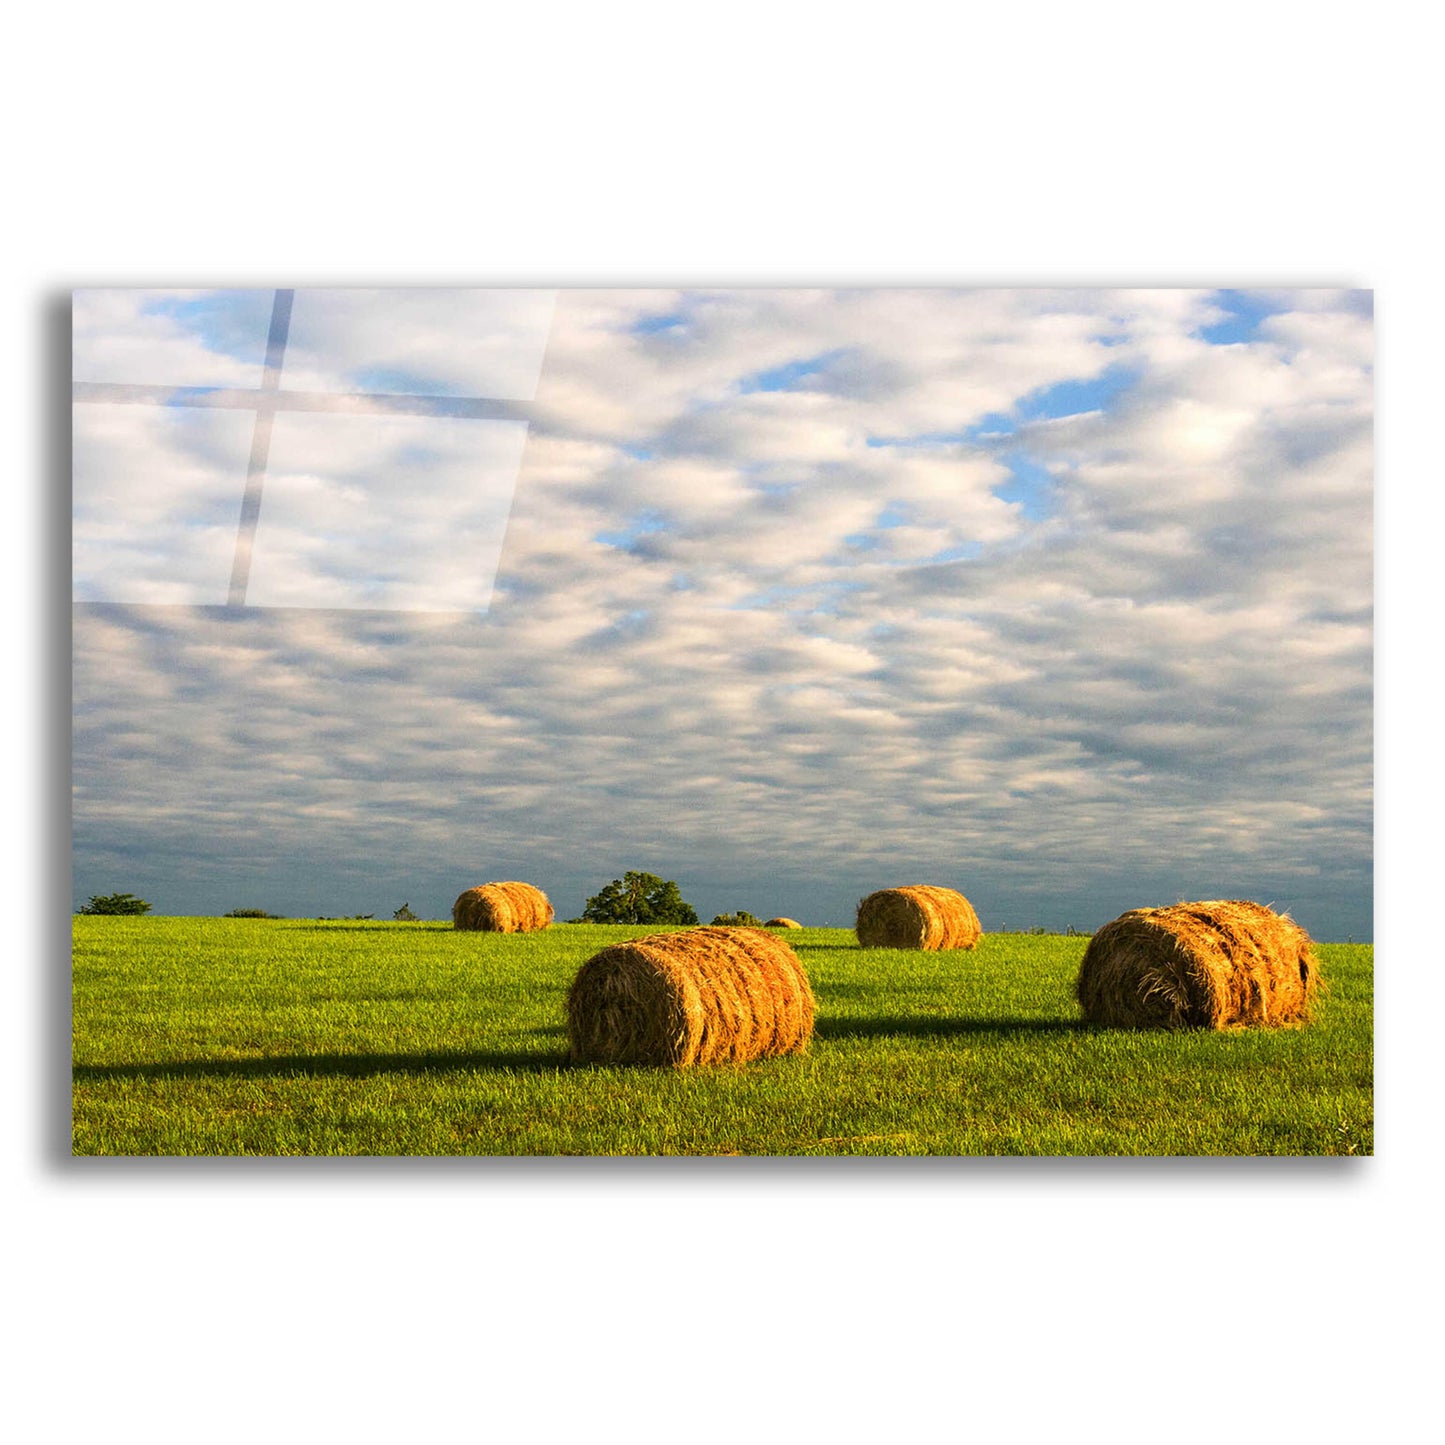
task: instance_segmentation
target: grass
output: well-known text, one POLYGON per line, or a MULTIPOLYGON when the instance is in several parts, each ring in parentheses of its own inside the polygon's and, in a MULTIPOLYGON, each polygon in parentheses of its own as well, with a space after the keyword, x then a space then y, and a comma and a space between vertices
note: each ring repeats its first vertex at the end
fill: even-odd
POLYGON ((1095 1029, 1082 1023, 1071 991, 1086 938, 987 934, 971 954, 861 950, 847 929, 804 929, 786 935, 806 966, 819 1002, 815 1036, 807 1054, 731 1068, 685 1071, 573 1067, 566 1062, 564 994, 579 965, 605 944, 653 929, 563 924, 533 936, 456 933, 448 923, 76 917, 73 938, 73 1152, 88 1155, 744 1154, 749 1155, 1311 1155, 1372 1153, 1372 946, 1335 944, 1318 947, 1328 991, 1310 1027, 1272 1032, 1162 1034, 1095 1029))

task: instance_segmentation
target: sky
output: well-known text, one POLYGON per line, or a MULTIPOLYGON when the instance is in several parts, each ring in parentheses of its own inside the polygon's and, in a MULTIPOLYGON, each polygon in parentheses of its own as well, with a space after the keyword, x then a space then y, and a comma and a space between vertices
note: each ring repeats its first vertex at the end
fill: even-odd
POLYGON ((673 877, 704 919, 734 909, 849 927, 858 898, 876 888, 923 881, 961 889, 989 928, 1094 929, 1127 908, 1191 898, 1246 897, 1287 909, 1318 939, 1372 938, 1372 317, 1366 290, 1017 289, 411 290, 81 291, 74 296, 73 896, 134 891, 165 915, 257 907, 296 917, 413 910, 440 919, 463 888, 498 878, 536 882, 565 919, 626 868, 673 877))

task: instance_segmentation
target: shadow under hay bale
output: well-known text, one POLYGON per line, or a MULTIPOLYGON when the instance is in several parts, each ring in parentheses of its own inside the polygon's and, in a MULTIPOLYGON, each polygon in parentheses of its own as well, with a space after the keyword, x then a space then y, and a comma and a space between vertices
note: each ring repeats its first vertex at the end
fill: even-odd
POLYGON ((770 927, 794 929, 803 927, 800 923, 790 918, 782 917, 776 917, 767 920, 765 926, 770 927))
POLYGON ((532 885, 519 882, 495 882, 472 888, 462 893, 453 905, 454 928, 461 930, 510 933, 534 931, 545 928, 554 920, 554 910, 544 892, 532 885))
POLYGON ((572 984, 567 999, 570 1055, 574 1062, 680 1067, 752 1060, 803 1051, 813 1032, 815 1003, 807 975, 797 955, 780 939, 758 928, 705 927, 654 935, 606 947, 583 964, 572 984))
POLYGON ((1306 1020, 1320 981, 1309 935, 1288 916, 1246 900, 1212 900, 1128 911, 1096 932, 1085 951, 1075 987, 1086 1020, 1115 1028, 1226 1028, 1250 1025, 1277 1026, 1306 1020))
POLYGON ((955 890, 927 885, 912 885, 876 891, 859 902, 855 928, 860 947, 934 950, 973 949, 982 933, 979 919, 968 899, 955 890))

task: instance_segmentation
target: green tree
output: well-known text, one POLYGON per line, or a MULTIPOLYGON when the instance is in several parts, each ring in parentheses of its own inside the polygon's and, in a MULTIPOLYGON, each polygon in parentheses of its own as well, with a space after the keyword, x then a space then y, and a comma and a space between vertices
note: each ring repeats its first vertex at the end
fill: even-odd
POLYGON ((393 914, 393 919, 399 921, 420 921, 418 915, 410 909, 409 902, 404 902, 393 914))
POLYGON ((92 915, 141 915, 150 911, 151 904, 126 892, 103 896, 91 896, 87 903, 78 910, 79 914, 92 915))
POLYGON ((699 921, 696 911, 683 900, 677 884, 646 872, 628 871, 622 879, 611 882, 597 895, 588 899, 582 921, 596 923, 657 924, 696 925, 699 921))
POLYGON ((712 921, 713 926, 736 926, 763 927, 762 920, 746 910, 740 910, 734 913, 718 914, 712 921))

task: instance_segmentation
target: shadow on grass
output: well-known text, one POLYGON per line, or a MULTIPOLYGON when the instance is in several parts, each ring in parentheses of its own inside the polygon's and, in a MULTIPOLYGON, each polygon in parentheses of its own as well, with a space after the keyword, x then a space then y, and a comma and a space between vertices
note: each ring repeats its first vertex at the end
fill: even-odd
POLYGON ((870 955, 899 954, 926 961, 932 959, 954 959, 967 960, 977 956, 977 949, 944 949, 922 950, 902 948, 864 948, 856 941, 820 943, 796 943, 784 938, 791 948, 800 955, 841 955, 855 961, 859 954, 870 955))
POLYGON ((959 1018, 908 1016, 820 1019, 815 1022, 815 1036, 825 1039, 896 1037, 937 1038, 975 1036, 1022 1036, 1048 1034, 1074 1034, 1089 1031, 1091 1026, 1082 1019, 1032 1018, 959 1018))
POLYGON ((240 1059, 198 1059, 107 1065, 75 1065, 71 1073, 76 1084, 124 1079, 171 1079, 273 1077, 364 1077, 386 1074, 460 1073, 500 1069, 533 1072, 551 1072, 570 1067, 566 1052, 546 1053, 518 1050, 461 1050, 408 1053, 372 1053, 275 1055, 240 1059))
POLYGON ((429 921, 410 923, 398 920, 384 921, 338 920, 322 920, 314 922, 283 920, 275 920, 288 923, 287 932, 324 932, 329 933, 378 931, 401 935, 411 933, 450 934, 456 931, 451 924, 442 924, 429 921))
MULTIPOLYGON (((71 1079, 78 1085, 127 1079, 148 1080, 331 1077, 369 1077, 388 1074, 460 1073, 495 1070, 543 1073, 573 1068, 565 1048, 541 1052, 534 1050, 439 1050, 405 1053, 341 1053, 281 1054, 235 1059, 195 1059, 73 1066, 71 1079)), ((814 1034, 821 1040, 884 1038, 935 1038, 1081 1033, 1090 1027, 1082 1020, 1008 1018, 993 1019, 900 1016, 853 1019, 818 1019, 814 1034)), ((555 1036, 565 1031, 549 1026, 536 1032, 555 1036)))

